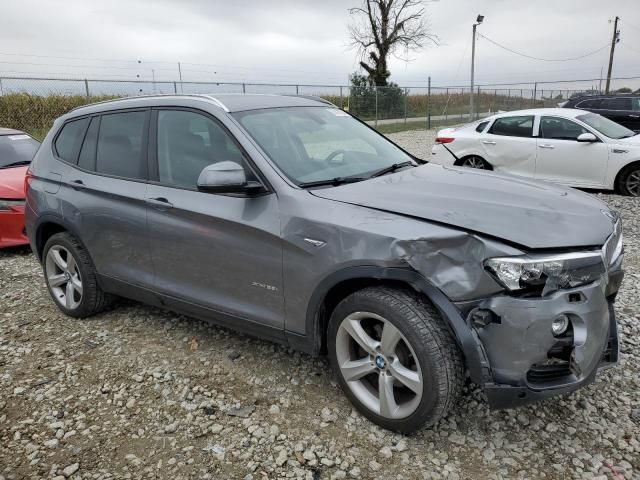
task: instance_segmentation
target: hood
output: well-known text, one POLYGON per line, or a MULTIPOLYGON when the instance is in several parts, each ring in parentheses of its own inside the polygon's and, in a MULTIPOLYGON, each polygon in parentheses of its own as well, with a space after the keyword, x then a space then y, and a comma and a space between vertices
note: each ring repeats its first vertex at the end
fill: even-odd
POLYGON ((612 143, 617 143, 623 145, 633 146, 640 147, 640 134, 637 134, 631 137, 613 140, 612 139, 612 143))
POLYGON ((25 199, 24 184, 24 180, 28 166, 19 166, 21 167, 16 167, 0 169, 0 198, 7 199, 25 199))
POLYGON ((567 248, 603 245, 613 230, 613 223, 609 209, 605 204, 592 196, 569 188, 563 188, 518 177, 464 168, 448 168, 433 164, 428 164, 370 180, 331 188, 313 190, 312 194, 322 198, 343 202, 450 225, 501 239, 530 249, 567 248))

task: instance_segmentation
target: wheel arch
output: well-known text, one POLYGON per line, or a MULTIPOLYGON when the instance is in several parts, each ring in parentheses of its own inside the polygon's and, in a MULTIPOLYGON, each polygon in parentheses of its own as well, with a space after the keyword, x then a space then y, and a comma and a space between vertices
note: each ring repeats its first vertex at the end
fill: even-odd
POLYGON ((640 167, 640 158, 629 162, 620 168, 617 173, 614 180, 613 186, 616 193, 621 193, 620 188, 620 181, 622 176, 630 167, 635 166, 640 167))
POLYGON ((328 323, 332 312, 339 302, 351 293, 369 286, 381 285, 411 288, 426 296, 437 309, 456 340, 463 354, 466 366, 469 370, 472 380, 481 385, 485 377, 483 369, 487 363, 471 328, 463 318, 460 312, 439 289, 418 273, 412 270, 400 268, 371 266, 348 267, 333 273, 322 280, 315 290, 309 302, 306 318, 306 335, 312 344, 310 353, 316 355, 326 353, 328 323))
POLYGON ((37 257, 41 262, 44 247, 49 238, 57 233, 68 232, 73 235, 87 252, 89 253, 86 247, 73 227, 70 225, 61 217, 53 215, 45 215, 38 219, 34 229, 35 235, 35 244, 37 257))
POLYGON ((473 154, 468 154, 461 157, 457 159, 454 163, 454 165, 458 166, 462 166, 463 162, 470 157, 477 157, 481 159, 490 168, 487 170, 494 170, 494 168, 492 164, 485 159, 482 155, 475 154, 471 153, 473 154))

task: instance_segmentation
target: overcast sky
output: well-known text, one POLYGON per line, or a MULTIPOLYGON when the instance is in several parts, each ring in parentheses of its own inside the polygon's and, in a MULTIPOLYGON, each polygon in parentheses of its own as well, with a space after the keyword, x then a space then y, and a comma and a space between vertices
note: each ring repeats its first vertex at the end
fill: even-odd
MULTIPOLYGON (((355 0, 61 0, 4 0, 0 20, 0 75, 40 75, 73 77, 134 78, 150 79, 153 69, 157 80, 178 79, 177 62, 181 62, 184 80, 199 80, 327 84, 346 84, 348 74, 358 68, 355 52, 347 48, 348 7, 359 3, 355 0)), ((640 75, 640 6, 638 0, 517 0, 442 0, 425 2, 432 30, 440 39, 440 46, 430 45, 413 55, 410 63, 394 59, 390 63, 392 79, 401 85, 423 85, 430 74, 434 85, 467 85, 469 75, 471 26, 478 12, 486 17, 478 31, 500 44, 532 56, 556 59, 575 57, 604 47, 610 43, 613 27, 609 20, 617 15, 621 17, 621 40, 616 49, 614 76, 640 75)), ((599 77, 602 67, 606 76, 609 48, 581 60, 558 62, 543 62, 520 57, 479 38, 477 45, 477 83, 517 82, 599 77)))

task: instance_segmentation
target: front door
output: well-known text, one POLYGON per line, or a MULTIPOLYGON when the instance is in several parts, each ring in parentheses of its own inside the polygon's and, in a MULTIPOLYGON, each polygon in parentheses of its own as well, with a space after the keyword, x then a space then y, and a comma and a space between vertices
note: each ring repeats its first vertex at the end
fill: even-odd
POLYGON ((206 166, 223 161, 234 161, 244 166, 249 177, 254 174, 238 144, 216 118, 197 111, 176 109, 160 109, 154 111, 152 119, 152 141, 157 153, 151 156, 154 181, 149 184, 147 194, 150 249, 155 272, 155 289, 160 293, 191 305, 212 310, 269 327, 284 329, 282 270, 282 250, 277 196, 272 193, 254 197, 204 193, 197 190, 197 178, 206 166))
POLYGON ((608 157, 608 149, 606 144, 600 141, 596 142, 578 142, 577 137, 583 133, 592 133, 572 120, 560 117, 548 116, 541 116, 537 144, 538 148, 536 166, 536 179, 545 180, 567 185, 598 188, 603 186, 607 169, 608 157))

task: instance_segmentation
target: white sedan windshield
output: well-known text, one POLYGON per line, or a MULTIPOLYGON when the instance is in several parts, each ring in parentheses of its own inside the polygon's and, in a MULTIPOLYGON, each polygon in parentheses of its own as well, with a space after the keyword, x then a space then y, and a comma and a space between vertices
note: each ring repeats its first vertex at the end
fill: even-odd
POLYGON ((240 123, 271 159, 286 175, 299 184, 334 179, 340 177, 362 177, 390 166, 412 161, 411 157, 384 137, 361 123, 343 111, 332 107, 293 107, 267 109, 235 113, 240 123))
POLYGON ((633 131, 621 125, 598 114, 588 113, 588 114, 577 116, 576 118, 595 129, 606 136, 613 139, 618 139, 630 137, 636 135, 633 131))

